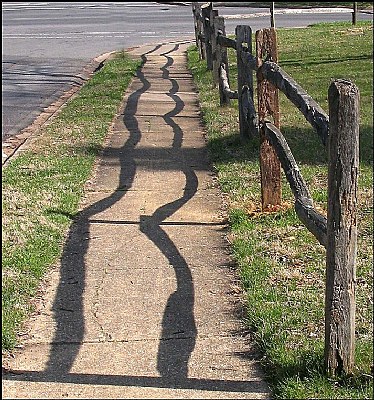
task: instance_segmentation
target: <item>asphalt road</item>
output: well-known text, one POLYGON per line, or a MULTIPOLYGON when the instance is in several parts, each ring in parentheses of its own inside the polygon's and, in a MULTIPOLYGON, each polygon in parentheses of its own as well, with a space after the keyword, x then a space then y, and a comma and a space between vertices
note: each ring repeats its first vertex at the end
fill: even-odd
MULTIPOLYGON (((31 123, 40 112, 73 86, 82 84, 82 69, 94 58, 104 53, 150 43, 158 43, 178 39, 194 38, 192 10, 190 6, 182 6, 150 2, 2 2, 2 55, 2 139, 13 135, 31 123)), ((253 31, 269 26, 270 19, 268 10, 263 8, 223 7, 218 9, 220 14, 226 18, 226 33, 233 33, 237 24, 249 24, 253 31)), ((312 23, 330 21, 351 21, 351 12, 320 12, 313 10, 312 12, 287 14, 277 11, 275 18, 277 27, 288 27, 305 26, 312 23)), ((359 19, 372 19, 372 15, 359 14, 359 19)))

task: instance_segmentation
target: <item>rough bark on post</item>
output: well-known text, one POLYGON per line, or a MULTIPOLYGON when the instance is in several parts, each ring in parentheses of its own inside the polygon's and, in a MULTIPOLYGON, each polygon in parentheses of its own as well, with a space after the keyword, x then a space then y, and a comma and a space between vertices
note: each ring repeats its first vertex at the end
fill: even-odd
POLYGON ((199 46, 198 29, 197 23, 199 10, 199 6, 198 2, 192 2, 192 9, 194 21, 195 40, 195 42, 197 47, 199 46))
POLYGON ((218 31, 218 20, 219 16, 213 18, 212 33, 212 70, 213 84, 216 88, 219 82, 219 70, 220 60, 219 47, 220 47, 217 41, 218 31))
POLYGON ((305 90, 274 62, 264 61, 261 67, 261 73, 263 78, 270 82, 282 92, 300 111, 315 130, 320 137, 324 146, 326 146, 327 142, 329 126, 329 120, 328 116, 322 108, 314 101, 312 97, 307 94, 305 90))
POLYGON ((202 38, 201 40, 201 36, 203 33, 202 18, 201 11, 201 7, 198 2, 192 2, 192 7, 194 19, 195 37, 196 45, 198 49, 199 53, 199 58, 200 60, 205 59, 205 53, 202 38))
POLYGON ((221 106, 225 104, 230 104, 230 99, 238 99, 238 95, 237 91, 235 91, 231 90, 229 84, 228 80, 228 76, 226 72, 226 67, 224 63, 222 63, 220 67, 220 82, 219 80, 220 88, 220 104, 221 106))
MULTIPOLYGON (((222 79, 220 79, 221 66, 223 65, 226 72, 227 85, 229 86, 229 73, 228 75, 229 68, 228 59, 227 48, 219 44, 218 40, 216 40, 216 50, 215 48, 216 58, 212 61, 214 62, 213 69, 214 79, 216 79, 219 87, 220 101, 221 106, 225 104, 230 104, 230 99, 224 92, 222 79)), ((214 20, 214 28, 215 36, 217 39, 220 35, 225 37, 225 23, 223 17, 215 17, 214 20)))
POLYGON ((212 64, 212 57, 211 36, 211 26, 210 24, 212 11, 213 11, 212 7, 212 3, 210 2, 208 6, 203 8, 202 9, 203 24, 205 41, 205 52, 207 64, 207 68, 208 70, 212 70, 213 65, 212 64))
MULTIPOLYGON (((211 69, 213 73, 213 78, 214 78, 214 64, 216 56, 216 48, 217 40, 215 34, 214 25, 214 21, 218 16, 218 10, 211 9, 209 17, 210 34, 210 38, 209 40, 211 48, 211 55, 212 53, 211 60, 211 69)), ((214 79, 213 79, 213 82, 215 86, 214 79)))
POLYGON ((271 117, 273 121, 271 121, 279 130, 280 126, 280 117, 279 108, 278 89, 272 84, 264 78, 261 72, 261 66, 264 61, 278 62, 276 32, 274 28, 269 28, 260 30, 256 32, 256 52, 258 69, 257 72, 258 113, 258 117, 260 126, 260 141, 261 139, 260 152, 261 186, 262 198, 262 208, 264 209, 281 204, 281 166, 276 154, 269 141, 266 137, 266 131, 264 126, 264 122, 267 118, 271 117))
POLYGON ((359 163, 359 92, 357 87, 351 82, 344 80, 336 80, 330 84, 328 95, 329 100, 330 126, 328 144, 329 165, 328 170, 328 205, 327 228, 326 283, 325 310, 325 364, 328 374, 332 375, 352 372, 354 364, 355 330, 355 287, 357 240, 357 183, 359 163))
POLYGON ((235 31, 236 35, 237 65, 238 99, 240 135, 242 139, 246 140, 254 136, 257 132, 256 126, 250 125, 247 120, 247 116, 244 110, 242 102, 243 90, 245 86, 244 94, 249 96, 247 100, 253 103, 253 74, 252 70, 248 69, 243 62, 241 55, 243 48, 252 54, 252 32, 250 26, 238 25, 235 31), (243 43, 246 45, 243 47, 243 43))

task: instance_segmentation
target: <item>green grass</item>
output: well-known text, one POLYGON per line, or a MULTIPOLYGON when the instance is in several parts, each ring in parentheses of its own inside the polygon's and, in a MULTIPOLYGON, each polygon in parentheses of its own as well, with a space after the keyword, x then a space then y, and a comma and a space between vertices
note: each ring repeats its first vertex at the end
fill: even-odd
POLYGON ((66 233, 77 212, 84 185, 90 175, 95 158, 101 148, 111 122, 118 109, 124 92, 141 62, 132 60, 124 53, 118 53, 116 57, 105 64, 82 88, 77 96, 70 100, 49 125, 45 127, 31 147, 10 161, 3 170, 2 177, 2 341, 3 349, 12 349, 17 343, 17 335, 23 323, 33 310, 33 304, 30 300, 35 296, 38 286, 46 271, 60 257, 66 233))
MULTIPOLYGON (((367 399, 373 397, 373 358, 372 354, 373 294, 373 214, 373 105, 372 24, 361 22, 354 26, 348 23, 319 24, 303 29, 277 29, 279 63, 328 113, 327 98, 328 88, 333 78, 351 79, 360 89, 360 166, 358 204, 358 231, 356 337, 355 369, 353 375, 329 378, 324 374, 324 330, 325 250, 299 220, 293 208, 293 197, 286 180, 282 175, 282 207, 278 212, 266 213, 261 211, 259 156, 259 138, 244 143, 239 139, 237 101, 232 101, 231 106, 219 107, 218 90, 212 87, 211 71, 207 71, 205 61, 199 61, 196 47, 191 47, 188 52, 189 65, 198 88, 203 116, 207 129, 208 147, 221 187, 227 198, 230 226, 230 232, 228 236, 247 297, 246 322, 262 354, 261 361, 275 398, 304 399, 310 398, 351 399, 367 399)), ((323 213, 327 212, 327 152, 300 112, 281 93, 280 98, 281 128, 312 194, 316 207, 323 213)), ((230 50, 230 81, 234 90, 237 72, 234 52, 230 50)))

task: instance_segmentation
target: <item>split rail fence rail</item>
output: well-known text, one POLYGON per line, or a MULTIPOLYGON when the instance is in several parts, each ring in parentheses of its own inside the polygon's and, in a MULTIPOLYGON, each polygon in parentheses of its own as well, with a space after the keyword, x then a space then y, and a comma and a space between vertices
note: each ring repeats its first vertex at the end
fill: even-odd
POLYGON ((334 80, 328 90, 329 116, 278 64, 276 33, 274 27, 256 31, 256 55, 252 55, 252 32, 250 26, 238 25, 235 30, 236 40, 226 37, 224 20, 213 7, 212 2, 201 5, 197 2, 192 2, 196 43, 200 58, 206 60, 208 70, 212 70, 214 86, 219 88, 221 106, 229 104, 231 99, 238 99, 240 135, 245 141, 260 134, 260 160, 262 203, 263 209, 281 204, 281 166, 295 197, 295 210, 300 220, 326 249, 325 335, 325 365, 327 374, 351 373, 354 365, 355 329, 355 279, 357 244, 357 186, 359 159, 359 90, 352 82, 345 80, 334 80), (287 143, 280 130, 278 90, 282 91, 291 102, 297 107, 314 129, 328 152, 328 193, 327 218, 315 210, 310 193, 287 143), (230 89, 229 76, 228 47, 236 50, 237 72, 237 91, 230 89), (254 103, 253 76, 256 72, 258 109, 257 114, 254 103))

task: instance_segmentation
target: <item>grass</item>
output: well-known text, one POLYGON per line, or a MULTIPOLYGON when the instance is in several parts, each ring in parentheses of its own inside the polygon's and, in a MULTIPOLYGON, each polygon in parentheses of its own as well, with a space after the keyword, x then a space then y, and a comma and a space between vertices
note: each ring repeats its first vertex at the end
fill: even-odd
POLYGON ((32 299, 36 294, 40 281, 50 266, 60 257, 66 233, 77 212, 84 185, 90 175, 95 158, 101 148, 109 126, 118 108, 127 87, 140 63, 131 59, 124 53, 118 53, 115 58, 109 61, 83 86, 78 95, 71 99, 58 115, 49 125, 44 127, 41 133, 28 149, 9 162, 2 174, 2 348, 11 350, 17 343, 17 336, 25 320, 33 309, 32 299))
MULTIPOLYGON (((327 93, 332 78, 344 78, 352 80, 360 89, 360 166, 358 204, 358 245, 356 303, 356 340, 355 369, 353 375, 330 378, 325 375, 323 362, 324 334, 325 250, 299 220, 293 208, 293 197, 285 177, 282 177, 282 206, 276 213, 262 212, 259 174, 259 138, 244 143, 239 139, 237 101, 232 101, 231 106, 219 107, 218 89, 213 89, 211 71, 207 71, 205 61, 200 61, 195 45, 188 50, 189 67, 198 88, 203 116, 207 129, 207 139, 211 158, 228 205, 230 232, 228 236, 247 297, 246 323, 259 347, 262 355, 261 361, 275 398, 288 399, 326 398, 335 399, 368 399, 373 397, 373 358, 372 354, 373 292, 373 214, 373 106, 372 23, 359 22, 356 26, 346 23, 320 24, 303 29, 277 29, 279 64, 328 112, 327 93)), ((314 200, 316 208, 326 215, 327 199, 327 152, 304 118, 284 95, 280 93, 281 127, 314 200)), ((230 50, 230 79, 234 90, 237 72, 234 53, 230 50)))

